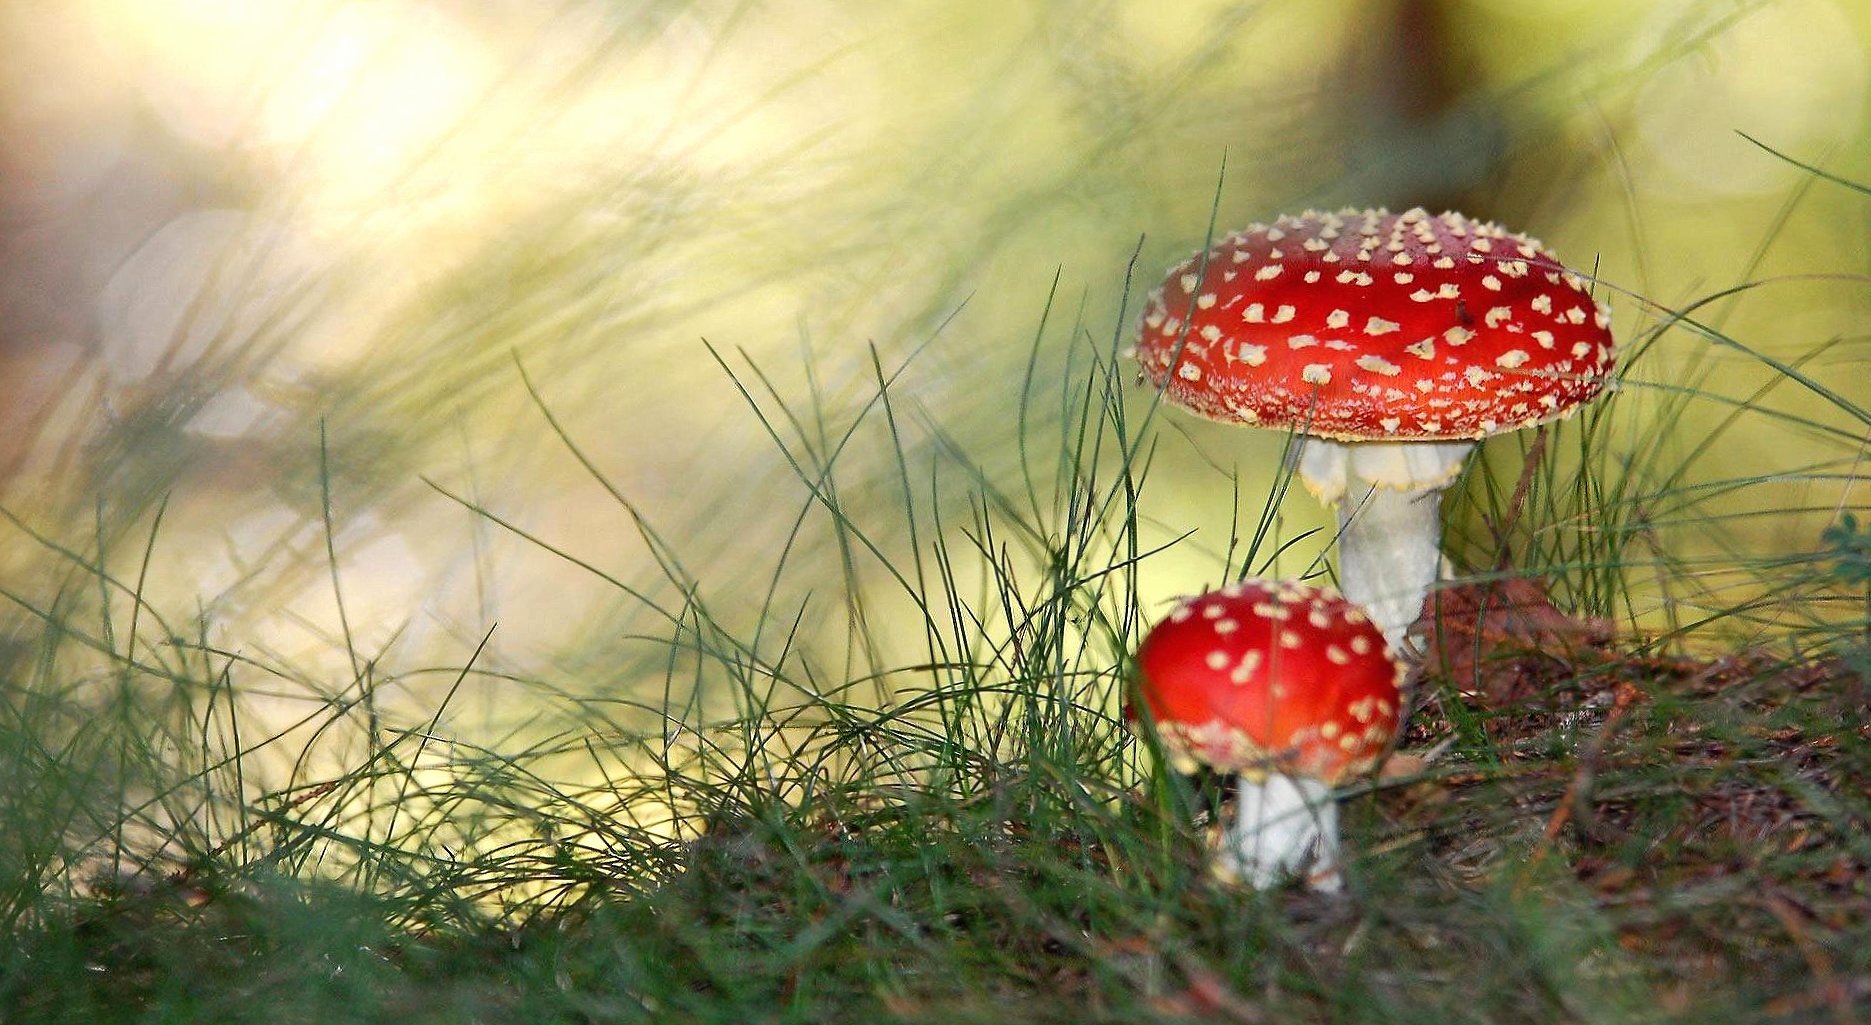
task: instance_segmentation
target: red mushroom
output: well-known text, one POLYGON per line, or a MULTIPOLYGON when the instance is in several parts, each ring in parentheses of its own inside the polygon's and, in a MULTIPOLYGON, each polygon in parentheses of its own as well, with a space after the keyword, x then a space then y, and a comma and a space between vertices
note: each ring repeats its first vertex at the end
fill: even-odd
POLYGON ((1338 889, 1337 820, 1330 789, 1342 779, 1371 768, 1387 749, 1400 723, 1402 666, 1363 611, 1332 590, 1299 583, 1249 580, 1183 601, 1145 637, 1137 652, 1138 687, 1173 766, 1188 772, 1200 765, 1239 775, 1236 806, 1216 865, 1219 873, 1263 888, 1289 875, 1302 874, 1318 889, 1338 889))
POLYGON ((1307 436, 1298 471, 1315 496, 1339 507, 1339 580, 1353 600, 1367 607, 1397 651, 1440 567, 1438 492, 1452 480, 1475 441, 1569 415, 1604 388, 1614 363, 1608 308, 1534 239, 1452 213, 1433 216, 1417 208, 1398 215, 1379 210, 1307 213, 1234 233, 1176 267, 1146 303, 1136 354, 1144 372, 1171 402, 1216 420, 1297 431, 1307 436))

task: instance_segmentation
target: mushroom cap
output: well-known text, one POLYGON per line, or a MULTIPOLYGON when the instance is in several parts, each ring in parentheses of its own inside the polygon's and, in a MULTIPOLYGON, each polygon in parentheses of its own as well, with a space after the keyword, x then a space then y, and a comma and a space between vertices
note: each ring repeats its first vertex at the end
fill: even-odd
POLYGON ((1212 419, 1286 429, 1344 441, 1479 438, 1565 416, 1602 390, 1614 364, 1608 307, 1593 300, 1583 279, 1568 270, 1536 240, 1452 212, 1433 216, 1419 208, 1399 214, 1378 210, 1303 213, 1235 232, 1173 268, 1146 303, 1135 353, 1145 373, 1171 401, 1212 419))
POLYGON ((1403 664, 1393 657, 1383 635, 1359 608, 1332 590, 1289 581, 1248 580, 1183 601, 1145 637, 1136 655, 1140 695, 1151 711, 1167 753, 1184 769, 1197 764, 1256 777, 1271 772, 1316 777, 1329 784, 1370 767, 1388 747, 1400 723, 1403 664))

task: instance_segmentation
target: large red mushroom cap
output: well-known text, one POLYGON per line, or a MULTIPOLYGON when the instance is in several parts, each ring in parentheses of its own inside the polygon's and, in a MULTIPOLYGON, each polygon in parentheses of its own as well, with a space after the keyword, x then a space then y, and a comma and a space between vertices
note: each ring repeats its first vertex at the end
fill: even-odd
POLYGON ((1171 400, 1209 418, 1279 428, 1345 441, 1475 439, 1565 416, 1602 390, 1614 363, 1608 307, 1594 301, 1584 282, 1533 239, 1452 212, 1434 216, 1417 208, 1397 215, 1383 210, 1311 212, 1236 232, 1172 269, 1145 307, 1136 355, 1145 373, 1171 400))
POLYGON ((1249 580, 1183 601, 1147 634, 1137 653, 1139 688, 1169 755, 1186 768, 1190 762, 1257 777, 1269 772, 1316 777, 1328 784, 1369 768, 1386 749, 1399 726, 1403 665, 1392 656, 1383 635, 1357 607, 1332 590, 1299 583, 1249 580))

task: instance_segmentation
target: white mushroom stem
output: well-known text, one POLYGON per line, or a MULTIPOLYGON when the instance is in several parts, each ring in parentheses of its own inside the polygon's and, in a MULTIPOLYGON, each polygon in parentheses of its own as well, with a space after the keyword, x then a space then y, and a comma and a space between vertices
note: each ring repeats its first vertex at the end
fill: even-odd
POLYGON ((1308 438, 1300 454, 1299 473, 1304 483, 1321 501, 1336 507, 1338 525, 1339 581, 1344 597, 1365 608, 1397 654, 1408 658, 1413 652, 1406 644, 1407 635, 1441 569, 1439 491, 1457 476, 1464 458, 1474 446, 1473 441, 1344 443, 1308 438))
POLYGON ((1343 887, 1338 865, 1338 826, 1336 806, 1329 787, 1317 778, 1288 776, 1275 773, 1256 781, 1244 774, 1238 778, 1235 814, 1225 833, 1217 857, 1216 870, 1225 877, 1241 880, 1256 888, 1267 888, 1291 877, 1301 877, 1321 891, 1334 892, 1343 887))
POLYGON ((1407 645, 1407 632, 1417 618, 1425 595, 1439 575, 1439 492, 1408 492, 1372 486, 1363 494, 1351 493, 1337 506, 1340 587, 1347 599, 1364 607, 1386 638, 1392 651, 1403 657, 1413 657, 1413 649, 1407 645))

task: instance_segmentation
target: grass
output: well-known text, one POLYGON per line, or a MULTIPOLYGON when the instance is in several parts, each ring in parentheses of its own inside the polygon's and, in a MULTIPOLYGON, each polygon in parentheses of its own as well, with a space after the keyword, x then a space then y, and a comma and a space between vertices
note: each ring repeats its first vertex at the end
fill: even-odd
MULTIPOLYGON (((1004 491, 936 421, 892 390, 897 371, 873 357, 870 397, 840 425, 815 401, 799 406, 738 355, 714 355, 801 488, 786 540, 752 603, 694 575, 649 515, 605 479, 521 369, 543 425, 612 493, 662 569, 655 588, 613 580, 659 626, 624 643, 619 666, 663 692, 645 701, 508 676, 476 651, 451 670, 439 705, 409 710, 400 678, 353 650, 354 675, 288 725, 254 709, 292 683, 280 668, 208 643, 205 623, 170 623, 97 552, 57 548, 66 575, 48 600, 9 590, 19 621, 6 635, 0 811, 0 1017, 28 1021, 1422 1021, 1852 1021, 1871 1011, 1871 731, 1870 541, 1848 516, 1800 555, 1672 554, 1658 520, 1693 516, 1703 488, 1620 443, 1619 398, 1557 429, 1494 445, 1450 497, 1450 547, 1469 572, 1447 596, 1406 749, 1444 748, 1424 769, 1356 786, 1346 802, 1350 896, 1231 890, 1204 872, 1205 826, 1221 796, 1214 780, 1165 777, 1122 722, 1126 656, 1147 624, 1136 575, 1153 554, 1142 528, 1159 415, 1127 390, 1127 371, 1081 320, 1067 329, 1070 374, 1051 389, 1034 372, 1009 402, 1022 412, 1021 486, 1004 491), (466 688, 518 688, 543 711, 500 743, 476 746, 450 734, 451 705, 466 688), (884 453, 893 517, 870 520, 843 465, 857 452, 884 453), (830 554, 845 566, 845 595, 794 597, 790 567, 830 554), (1716 571, 1744 575, 1764 597, 1733 606, 1700 581, 1716 571), (1754 626, 1769 604, 1784 627, 1768 645, 1754 626), (1666 581, 1660 613, 1631 581, 1666 581), (889 659, 915 637, 921 657, 889 659)), ((1259 527, 1232 541, 1216 568, 1263 564, 1277 542, 1270 497, 1259 527)), ((1643 375, 1645 352, 1691 319, 1665 314, 1627 350, 1626 395, 1643 375)), ((1781 416, 1755 395, 1735 415, 1825 435, 1822 418, 1781 416)), ((458 498, 502 529, 521 530, 486 504, 458 498)), ((1059 340, 1042 325, 1030 365, 1059 340)), ((1715 401, 1692 386, 1664 402, 1715 401)), ((1866 414, 1827 390, 1848 420, 1866 414)))

